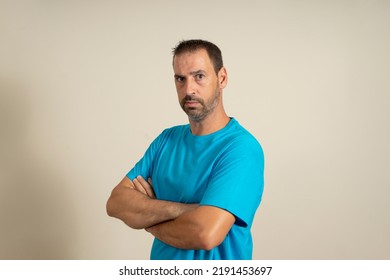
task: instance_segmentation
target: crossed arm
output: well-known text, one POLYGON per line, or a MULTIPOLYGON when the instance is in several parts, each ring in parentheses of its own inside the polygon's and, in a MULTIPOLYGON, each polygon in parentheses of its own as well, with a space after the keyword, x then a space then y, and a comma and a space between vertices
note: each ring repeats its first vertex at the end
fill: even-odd
POLYGON ((107 204, 107 211, 108 215, 120 219, 133 229, 144 229, 153 235, 158 239, 171 246, 183 249, 200 249, 209 250, 220 244, 224 239, 235 221, 235 217, 229 212, 219 208, 211 206, 199 206, 196 204, 188 204, 159 200, 155 198, 151 184, 141 177, 138 177, 132 181, 126 177, 113 189, 107 204))

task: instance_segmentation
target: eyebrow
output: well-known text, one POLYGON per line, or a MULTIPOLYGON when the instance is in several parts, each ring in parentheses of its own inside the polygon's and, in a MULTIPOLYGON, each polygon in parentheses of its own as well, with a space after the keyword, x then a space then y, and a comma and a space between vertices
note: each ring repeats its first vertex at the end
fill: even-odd
POLYGON ((206 72, 202 70, 196 70, 198 71, 194 71, 190 72, 190 75, 194 76, 200 74, 206 74, 206 72))
MULTIPOLYGON (((190 72, 191 77, 192 76, 195 76, 199 74, 205 74, 207 73, 203 70, 198 70, 190 72)), ((175 74, 174 77, 177 78, 184 78, 185 76, 186 75, 175 74)))

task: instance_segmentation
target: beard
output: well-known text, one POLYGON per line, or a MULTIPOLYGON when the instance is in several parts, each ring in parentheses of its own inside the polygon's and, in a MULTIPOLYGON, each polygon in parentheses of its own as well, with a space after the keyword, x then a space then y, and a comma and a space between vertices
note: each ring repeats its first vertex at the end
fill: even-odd
POLYGON ((206 118, 210 113, 212 113, 219 103, 219 99, 220 93, 218 89, 216 89, 212 97, 206 101, 201 98, 194 97, 190 95, 186 95, 181 101, 180 104, 185 113, 188 115, 189 119, 196 122, 200 122, 206 118), (194 107, 193 107, 186 105, 187 100, 188 101, 194 101, 198 102, 200 106, 194 107))

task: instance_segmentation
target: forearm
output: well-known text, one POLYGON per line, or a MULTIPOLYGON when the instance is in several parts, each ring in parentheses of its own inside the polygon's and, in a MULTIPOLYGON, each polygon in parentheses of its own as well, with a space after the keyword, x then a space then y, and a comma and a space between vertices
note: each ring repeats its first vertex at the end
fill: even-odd
POLYGON ((107 203, 107 211, 108 215, 117 218, 121 220, 130 227, 136 229, 140 229, 152 226, 176 218, 182 214, 196 207, 196 205, 186 204, 154 199, 147 196, 136 190, 122 186, 117 186, 113 191, 107 203))
POLYGON ((210 250, 220 244, 224 239, 229 231, 235 220, 233 215, 223 210, 214 207, 202 206, 182 214, 182 215, 177 218, 145 229, 150 233, 163 242, 171 246, 182 249, 196 249, 210 250))
POLYGON ((172 220, 155 225, 145 229, 155 237, 161 241, 171 246, 182 249, 202 249, 196 233, 199 229, 194 222, 189 221, 185 221, 185 214, 183 214, 183 217, 172 220))

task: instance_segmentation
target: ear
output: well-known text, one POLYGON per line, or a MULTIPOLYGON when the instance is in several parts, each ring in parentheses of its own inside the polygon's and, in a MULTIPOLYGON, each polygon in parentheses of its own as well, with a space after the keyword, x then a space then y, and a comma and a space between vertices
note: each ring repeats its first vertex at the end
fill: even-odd
POLYGON ((222 89, 226 87, 228 80, 228 76, 227 71, 225 67, 223 67, 219 70, 218 75, 218 79, 219 87, 222 89))

